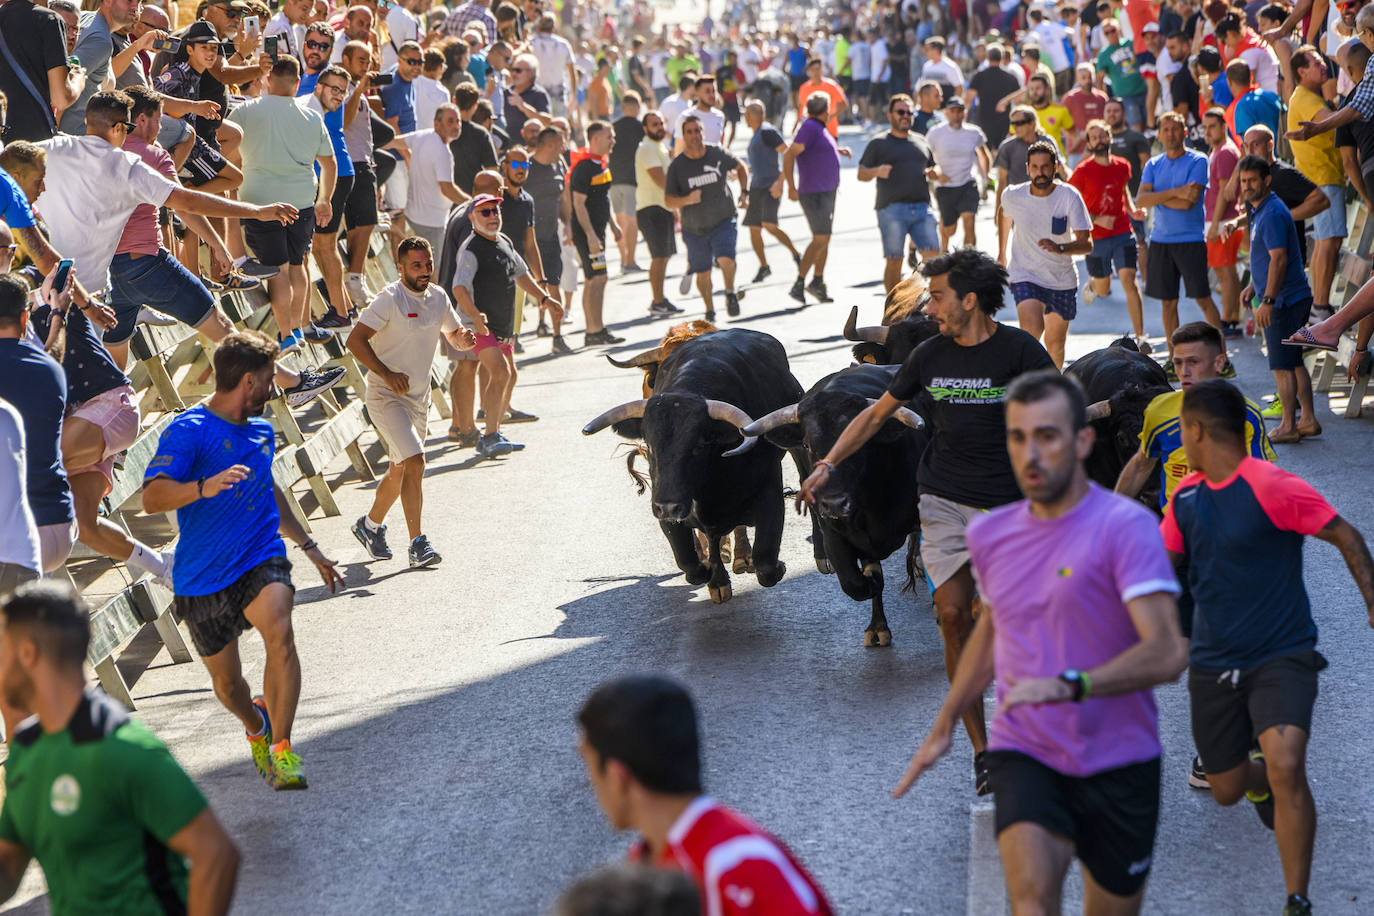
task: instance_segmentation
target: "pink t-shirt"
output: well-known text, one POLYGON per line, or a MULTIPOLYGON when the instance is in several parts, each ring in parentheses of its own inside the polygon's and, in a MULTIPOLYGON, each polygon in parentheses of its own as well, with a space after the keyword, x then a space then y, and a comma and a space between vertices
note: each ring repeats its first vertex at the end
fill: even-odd
MULTIPOLYGON (((146 203, 137 205, 127 223, 114 254, 127 254, 156 255, 162 246, 158 223, 158 208, 146 203)), ((127 136, 123 146, 125 151, 139 155, 144 163, 171 181, 177 182, 176 170, 172 157, 160 147, 149 145, 137 137, 127 136)))
POLYGON ((994 645, 998 711, 990 726, 989 748, 1018 751, 1065 775, 1082 777, 1160 756, 1156 705, 1150 690, 1067 703, 1002 708, 1008 680, 1056 676, 1066 669, 1091 670, 1138 643, 1139 636, 1125 606, 1128 601, 1153 593, 1177 594, 1180 589, 1153 515, 1141 505, 1092 484, 1089 492, 1069 513, 1050 521, 1034 517, 1025 499, 975 517, 967 530, 967 542, 981 594, 991 609, 996 630, 994 645))
MULTIPOLYGON (((1204 207, 1206 220, 1210 221, 1214 206, 1221 189, 1232 175, 1241 157, 1241 152, 1229 138, 1223 146, 1209 154, 1209 177, 1208 186, 1204 194, 1204 207)), ((1221 220, 1231 220, 1239 213, 1237 204, 1234 200, 1222 210, 1221 220)))

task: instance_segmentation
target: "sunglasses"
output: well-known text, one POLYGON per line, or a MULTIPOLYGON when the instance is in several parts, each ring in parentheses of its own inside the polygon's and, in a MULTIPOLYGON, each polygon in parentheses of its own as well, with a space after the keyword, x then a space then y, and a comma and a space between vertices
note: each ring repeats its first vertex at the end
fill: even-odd
POLYGON ((912 117, 912 110, 896 110, 892 112, 895 116, 902 117, 912 117))
POLYGON ((479 216, 486 218, 491 218, 500 215, 500 206, 493 205, 481 207, 476 210, 479 216))
POLYGON ((422 62, 422 58, 418 57, 403 57, 399 58, 400 62, 410 66, 419 66, 422 62))
POLYGON ((1014 126, 1024 126, 1028 125, 1033 124, 1035 119, 1026 119, 1012 120, 1010 123, 1014 126))
POLYGON ((511 161, 506 164, 513 170, 520 171, 528 170, 531 164, 527 161, 511 161))
POLYGON ((132 122, 125 121, 121 123, 127 133, 131 133, 136 129, 136 125, 132 122))
POLYGON ((316 50, 326 51, 332 49, 332 41, 328 42, 320 42, 312 40, 308 40, 304 43, 306 48, 316 50))

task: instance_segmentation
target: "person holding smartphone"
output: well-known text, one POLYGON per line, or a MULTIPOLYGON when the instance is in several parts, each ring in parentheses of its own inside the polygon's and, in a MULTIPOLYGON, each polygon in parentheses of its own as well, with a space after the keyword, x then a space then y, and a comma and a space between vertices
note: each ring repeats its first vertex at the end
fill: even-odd
POLYGON ((122 74, 140 52, 152 49, 154 42, 167 37, 162 30, 148 30, 115 54, 115 35, 127 31, 139 21, 141 0, 102 0, 97 11, 81 13, 81 26, 73 53, 87 72, 87 81, 75 103, 62 112, 58 123, 62 132, 79 136, 85 133, 85 113, 88 102, 99 91, 109 76, 122 74))

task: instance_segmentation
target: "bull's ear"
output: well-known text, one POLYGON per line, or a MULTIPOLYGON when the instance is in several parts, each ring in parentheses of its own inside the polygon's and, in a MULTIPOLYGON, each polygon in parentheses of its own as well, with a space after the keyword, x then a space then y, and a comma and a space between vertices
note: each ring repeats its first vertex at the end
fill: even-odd
POLYGON ((763 436, 767 441, 781 449, 788 451, 804 447, 804 434, 800 423, 787 423, 774 428, 763 436))
POLYGON ((643 439, 642 424, 642 418, 631 418, 613 424, 611 428, 618 435, 624 438, 631 439, 643 439))

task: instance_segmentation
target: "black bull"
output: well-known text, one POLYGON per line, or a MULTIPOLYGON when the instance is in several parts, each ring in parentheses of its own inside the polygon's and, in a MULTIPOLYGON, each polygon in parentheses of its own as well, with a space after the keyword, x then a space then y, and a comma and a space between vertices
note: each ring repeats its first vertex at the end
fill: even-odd
MULTIPOLYGON (((764 587, 774 586, 785 574, 785 565, 778 559, 784 520, 781 450, 766 441, 743 439, 740 429, 759 417, 799 401, 803 391, 791 371, 783 345, 769 334, 732 327, 683 342, 657 366, 652 397, 616 406, 589 423, 582 432, 590 435, 610 425, 622 437, 643 440, 648 459, 653 511, 673 552, 675 561, 691 585, 707 583, 712 600, 718 604, 731 598, 730 579, 720 555, 720 539, 740 526, 754 526, 753 564, 757 580, 764 587), (710 543, 708 565, 703 565, 695 549, 693 529, 704 531, 710 543)), ((801 454, 793 455, 800 473, 803 468, 801 454)), ((652 360, 647 353, 640 365, 652 360)))
MULTIPOLYGON (((856 601, 872 600, 872 614, 864 636, 865 645, 891 645, 891 634, 884 613, 882 561, 903 545, 919 525, 918 498, 915 469, 930 439, 922 419, 904 407, 871 440, 832 471, 824 488, 818 493, 812 517, 821 532, 814 544, 818 565, 826 558, 846 595, 856 601)), ((889 388, 898 366, 858 365, 821 379, 797 402, 760 419, 743 431, 747 435, 762 435, 779 447, 791 450, 804 447, 810 465, 828 452, 852 419, 889 388)))

